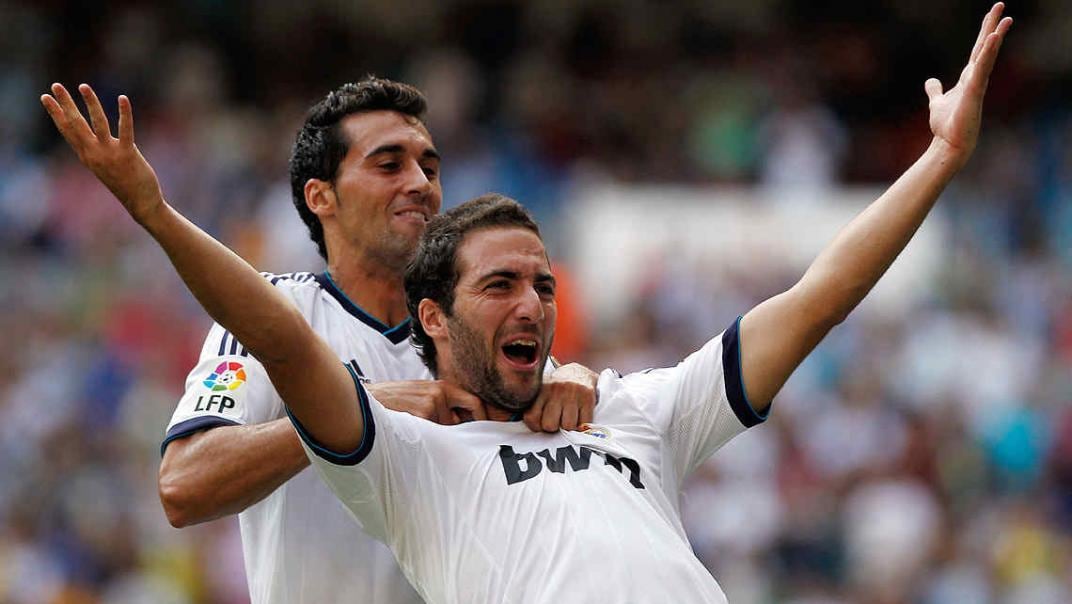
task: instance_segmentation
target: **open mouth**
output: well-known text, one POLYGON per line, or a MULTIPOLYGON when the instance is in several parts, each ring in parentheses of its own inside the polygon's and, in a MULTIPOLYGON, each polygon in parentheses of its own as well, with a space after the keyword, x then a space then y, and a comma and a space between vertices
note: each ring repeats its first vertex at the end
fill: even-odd
POLYGON ((531 339, 517 339, 502 346, 502 350, 507 359, 515 364, 527 367, 536 363, 538 350, 536 341, 531 339))
POLYGON ((429 219, 428 215, 423 212, 416 210, 405 210, 407 211, 396 212, 395 216, 427 223, 429 219))

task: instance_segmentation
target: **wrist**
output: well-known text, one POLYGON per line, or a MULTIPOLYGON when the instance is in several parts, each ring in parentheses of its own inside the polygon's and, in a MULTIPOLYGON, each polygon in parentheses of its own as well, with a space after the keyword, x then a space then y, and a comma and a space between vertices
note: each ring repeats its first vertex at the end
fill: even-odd
POLYGON ((139 205, 145 209, 138 210, 137 214, 132 213, 132 217, 135 221, 138 224, 151 234, 157 232, 161 226, 166 220, 171 208, 163 198, 162 196, 158 196, 149 203, 139 205))
POLYGON ((936 136, 932 140, 924 155, 928 157, 939 165, 949 170, 951 174, 960 170, 968 161, 972 153, 972 150, 954 146, 944 139, 936 136))

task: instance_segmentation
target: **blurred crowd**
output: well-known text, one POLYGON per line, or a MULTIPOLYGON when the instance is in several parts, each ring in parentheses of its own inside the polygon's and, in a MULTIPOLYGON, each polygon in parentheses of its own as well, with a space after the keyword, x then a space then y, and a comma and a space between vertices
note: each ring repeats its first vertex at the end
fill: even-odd
MULTIPOLYGON (((592 182, 740 185, 795 192, 891 182, 923 150, 929 137, 922 82, 933 75, 951 86, 966 58, 986 2, 622 1, 448 1, 290 2, 24 3, 0 1, 0 301, 0 568, 0 602, 30 603, 238 603, 248 601, 234 519, 178 530, 168 527, 155 493, 160 440, 209 323, 158 252, 55 134, 37 100, 52 81, 92 83, 110 107, 119 92, 132 96, 138 144, 157 171, 170 202, 265 271, 317 270, 318 259, 291 207, 285 161, 304 110, 331 88, 371 72, 419 84, 430 99, 429 126, 442 154, 447 206, 492 189, 517 197, 547 225, 553 251, 568 271, 570 243, 554 238, 579 187, 592 182)), ((980 149, 940 204, 951 228, 940 279, 919 304, 895 316, 862 308, 820 346, 779 395, 771 421, 734 441, 701 469, 685 493, 683 508, 694 547, 736 604, 1061 603, 1072 601, 1072 141, 1072 22, 1058 0, 1038 0, 1009 7, 1017 21, 992 79, 980 149)), ((709 271, 636 269, 640 286, 627 324, 609 324, 581 300, 568 300, 573 318, 563 357, 626 371, 674 363, 751 305, 787 287, 797 277, 775 265, 712 282, 709 271)))

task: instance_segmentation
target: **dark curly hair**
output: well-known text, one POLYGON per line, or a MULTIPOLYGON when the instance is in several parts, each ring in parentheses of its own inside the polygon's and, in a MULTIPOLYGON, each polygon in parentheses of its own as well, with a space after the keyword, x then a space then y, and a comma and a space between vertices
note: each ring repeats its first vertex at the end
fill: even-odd
POLYGON ((459 276, 456 260, 459 247, 466 234, 477 229, 492 227, 520 227, 530 230, 540 237, 538 225, 530 213, 516 201, 500 194, 489 193, 464 203, 432 219, 428 225, 416 252, 405 273, 404 282, 408 311, 413 318, 411 340, 425 365, 436 375, 437 369, 435 344, 425 331, 419 320, 418 309, 420 302, 426 298, 436 302, 448 316, 452 313, 455 291, 459 276))
POLYGON ((410 85, 369 75, 357 83, 347 83, 330 92, 307 112, 305 120, 297 135, 289 162, 289 167, 293 202, 321 256, 328 260, 322 225, 317 217, 306 205, 304 188, 309 179, 333 180, 341 161, 348 152, 349 142, 340 127, 341 120, 351 114, 382 110, 394 111, 421 120, 426 110, 426 99, 418 89, 410 85))

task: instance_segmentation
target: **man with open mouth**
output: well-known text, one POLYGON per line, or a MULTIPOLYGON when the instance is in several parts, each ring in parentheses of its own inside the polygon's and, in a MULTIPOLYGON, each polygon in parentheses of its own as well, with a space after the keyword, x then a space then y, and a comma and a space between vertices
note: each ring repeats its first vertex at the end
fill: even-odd
POLYGON ((414 321, 413 338, 427 367, 439 378, 467 389, 488 403, 487 420, 446 427, 386 408, 365 388, 352 365, 342 365, 293 305, 246 263, 181 216, 163 198, 151 169, 134 146, 130 104, 121 97, 119 139, 112 138, 99 102, 85 94, 96 130, 91 132, 76 108, 45 95, 45 107, 81 159, 111 188, 131 216, 156 239, 199 302, 260 360, 285 401, 306 453, 330 487, 367 531, 388 544, 417 591, 430 602, 726 602, 720 587, 691 551, 678 514, 678 491, 688 474, 729 439, 766 418, 773 397, 812 349, 859 304, 898 255, 976 146, 986 85, 1010 21, 999 2, 985 17, 975 47, 958 83, 947 91, 933 78, 924 85, 930 100, 931 144, 914 165, 831 242, 792 288, 753 307, 677 366, 622 376, 608 369, 599 376, 596 430, 533 433, 514 421, 536 398, 557 315, 554 282, 538 227, 515 201, 487 194, 430 221, 405 278, 406 304, 414 321))

